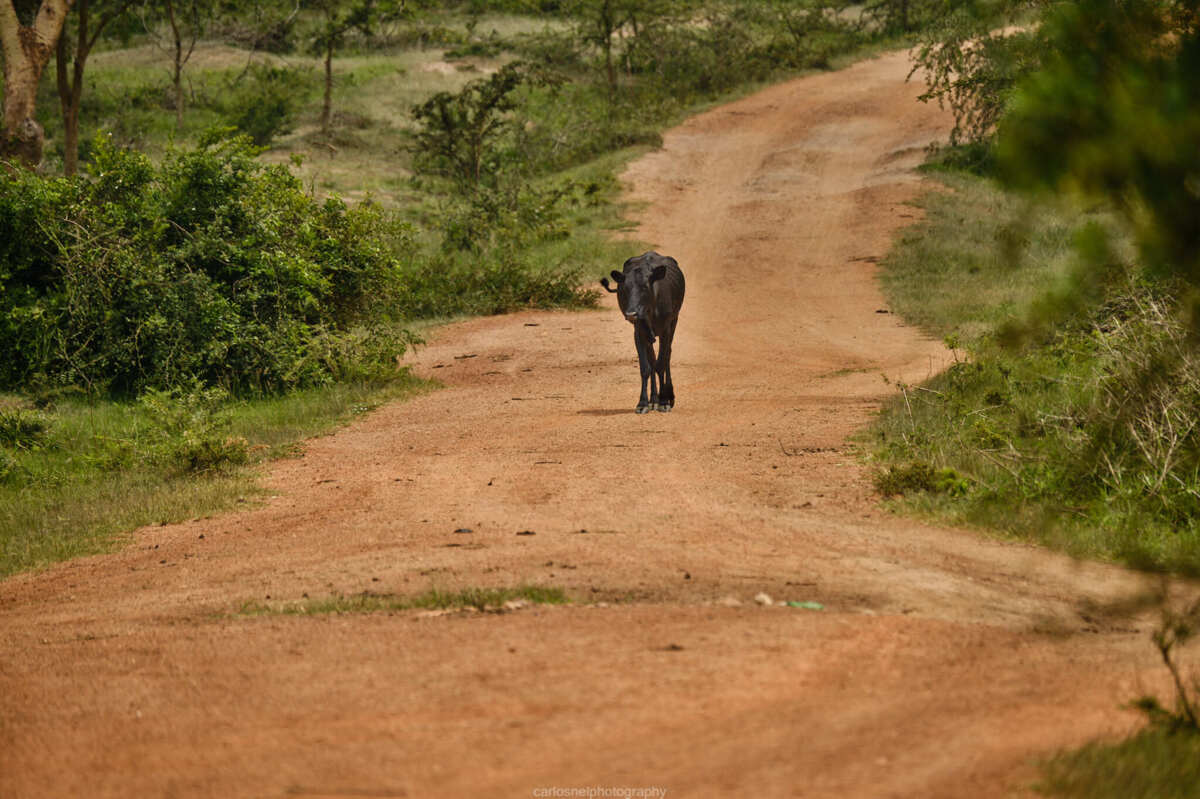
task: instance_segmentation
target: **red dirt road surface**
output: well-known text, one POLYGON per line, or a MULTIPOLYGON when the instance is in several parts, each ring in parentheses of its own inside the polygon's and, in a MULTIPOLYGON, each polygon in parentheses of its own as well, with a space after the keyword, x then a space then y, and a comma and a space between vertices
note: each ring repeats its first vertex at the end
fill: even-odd
POLYGON ((617 312, 529 313, 470 321, 441 330, 414 358, 417 372, 444 380, 446 389, 382 409, 270 469, 276 497, 248 512, 139 531, 126 549, 0 582, 0 797, 520 797, 573 795, 563 789, 629 789, 616 795, 687 797, 1005 797, 1029 795, 1037 756, 1136 724, 1121 704, 1159 683, 1146 622, 1104 609, 1143 588, 1134 574, 964 532, 925 525, 885 513, 845 440, 869 421, 892 379, 918 380, 944 365, 942 348, 883 310, 873 266, 900 227, 912 223, 922 149, 949 129, 946 117, 917 101, 906 54, 892 54, 834 73, 795 80, 699 116, 667 134, 663 148, 632 165, 626 175, 641 238, 680 261, 689 282, 675 343, 676 411, 635 416, 638 382, 632 329, 617 312), (573 603, 494 613, 382 613, 315 616, 237 615, 246 600, 280 606, 335 595, 524 585, 561 586, 573 603), (756 604, 760 592, 777 601, 820 602, 824 610, 756 604))

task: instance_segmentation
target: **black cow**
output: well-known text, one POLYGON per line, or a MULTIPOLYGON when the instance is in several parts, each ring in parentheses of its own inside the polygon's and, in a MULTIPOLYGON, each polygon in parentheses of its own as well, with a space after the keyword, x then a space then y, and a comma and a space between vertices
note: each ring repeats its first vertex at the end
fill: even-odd
POLYGON ((611 276, 618 285, 616 289, 611 288, 606 277, 599 281, 607 291, 618 294, 618 303, 625 318, 634 325, 636 346, 640 362, 641 392, 636 411, 644 414, 652 409, 667 413, 674 407, 675 397, 670 369, 671 350, 679 312, 684 298, 685 286, 684 276, 675 259, 652 251, 626 260, 622 272, 612 271, 611 276), (655 336, 661 337, 657 358, 654 351, 655 336), (649 397, 646 391, 649 380, 649 397))

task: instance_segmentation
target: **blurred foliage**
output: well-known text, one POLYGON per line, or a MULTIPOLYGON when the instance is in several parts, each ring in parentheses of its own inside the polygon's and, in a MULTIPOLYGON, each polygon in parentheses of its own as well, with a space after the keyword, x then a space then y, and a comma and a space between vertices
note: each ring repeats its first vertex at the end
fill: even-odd
POLYGON ((1083 212, 1043 200, 1031 206, 1003 194, 993 181, 960 175, 947 177, 955 191, 925 201, 926 218, 919 228, 907 231, 883 264, 883 283, 893 309, 935 334, 962 333, 953 366, 919 386, 901 386, 873 431, 880 489, 904 494, 903 505, 1042 542, 1081 556, 1112 558, 1140 568, 1200 574, 1200 357, 1190 325, 1178 312, 1182 281, 1155 278, 1140 271, 1135 248, 1111 212, 1083 212), (963 478, 949 490, 939 488, 934 476, 948 468, 963 478))
POLYGON ((1144 265, 1159 277, 1181 277, 1191 288, 1192 321, 1200 321, 1200 303, 1194 298, 1200 281, 1200 182, 1200 70, 1200 5, 1194 0, 1078 0, 1053 6, 1044 21, 1045 64, 1022 83, 1002 124, 998 150, 1003 173, 1013 187, 1071 193, 1113 204, 1131 227, 1144 265))

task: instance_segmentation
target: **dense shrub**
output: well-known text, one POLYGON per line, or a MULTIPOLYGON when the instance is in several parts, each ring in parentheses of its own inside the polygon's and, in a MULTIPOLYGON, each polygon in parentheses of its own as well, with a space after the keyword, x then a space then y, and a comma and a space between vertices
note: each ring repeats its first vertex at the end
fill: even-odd
POLYGON ((548 72, 518 61, 507 64, 490 76, 469 82, 457 93, 439 92, 423 103, 413 106, 412 113, 417 125, 413 140, 414 166, 418 171, 447 177, 457 182, 462 190, 468 192, 482 186, 495 186, 497 176, 512 164, 512 154, 504 151, 511 140, 510 132, 519 125, 513 112, 521 103, 520 90, 524 87, 553 86, 559 78, 548 72))
POLYGON ((400 267, 380 234, 389 230, 403 240, 379 209, 368 204, 350 209, 338 199, 315 201, 286 168, 261 165, 247 138, 212 135, 191 151, 172 152, 158 167, 142 156, 98 142, 91 179, 45 181, 22 173, 0 178, 0 385, 12 388, 76 384, 100 392, 139 393, 148 388, 169 388, 194 379, 238 393, 273 391, 383 366, 404 349, 405 335, 380 326, 367 344, 363 330, 393 316, 389 302, 398 292, 400 267))

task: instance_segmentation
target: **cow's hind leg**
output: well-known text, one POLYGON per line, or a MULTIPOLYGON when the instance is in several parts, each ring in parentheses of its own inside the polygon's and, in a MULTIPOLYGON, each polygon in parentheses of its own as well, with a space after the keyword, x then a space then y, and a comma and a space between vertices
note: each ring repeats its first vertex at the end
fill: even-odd
POLYGON ((660 346, 656 367, 660 377, 660 388, 658 410, 662 412, 670 412, 675 404, 675 397, 670 369, 670 364, 674 332, 677 320, 672 320, 670 328, 665 335, 660 337, 660 346))

